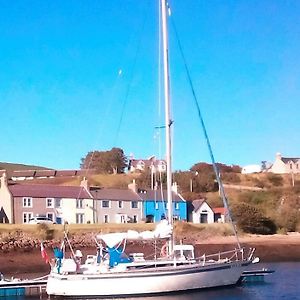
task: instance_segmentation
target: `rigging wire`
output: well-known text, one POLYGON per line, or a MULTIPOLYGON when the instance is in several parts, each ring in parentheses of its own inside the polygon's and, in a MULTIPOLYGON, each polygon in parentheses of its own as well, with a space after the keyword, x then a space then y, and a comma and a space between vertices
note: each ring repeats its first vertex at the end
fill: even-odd
POLYGON ((123 120, 124 115, 127 102, 130 93, 133 80, 133 77, 137 62, 140 50, 143 34, 145 28, 145 24, 146 22, 148 9, 145 9, 144 17, 143 18, 143 22, 138 40, 137 46, 134 58, 132 67, 130 71, 129 80, 126 91, 123 101, 121 109, 121 113, 118 124, 115 139, 113 144, 116 145, 117 141, 118 140, 121 127, 123 120))
POLYGON ((234 226, 232 218, 230 212, 227 197, 220 177, 220 173, 217 164, 216 164, 210 141, 204 121, 201 110, 199 102, 196 94, 191 76, 188 66, 179 37, 178 31, 175 23, 174 18, 171 18, 171 22, 175 33, 175 36, 184 65, 187 77, 191 90, 198 115, 208 148, 213 168, 219 188, 220 194, 227 212, 229 220, 232 226, 237 242, 238 248, 241 249, 241 247, 235 226, 234 226))

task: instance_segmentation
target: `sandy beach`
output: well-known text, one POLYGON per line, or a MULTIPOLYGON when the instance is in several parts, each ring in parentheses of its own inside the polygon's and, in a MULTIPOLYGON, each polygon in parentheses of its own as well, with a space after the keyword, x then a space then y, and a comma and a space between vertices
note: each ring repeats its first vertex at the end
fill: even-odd
MULTIPOLYGON (((260 257, 261 262, 292 261, 300 261, 300 233, 293 233, 295 234, 266 236, 260 235, 251 235, 243 236, 240 240, 241 245, 246 248, 255 247, 256 249, 255 255, 260 257)), ((11 276, 18 276, 18 274, 45 274, 50 271, 50 266, 43 261, 39 248, 25 252, 21 250, 4 253, 0 253, 0 271, 11 276)), ((225 250, 229 250, 236 246, 234 237, 210 237, 199 242, 198 238, 195 242, 195 251, 197 256, 204 254, 214 253, 225 250)), ((127 247, 127 253, 133 252, 137 252, 146 250, 151 251, 151 247, 146 244, 139 244, 129 243, 127 247)), ((82 249, 83 254, 93 254, 96 250, 89 247, 82 249)), ((53 257, 52 250, 48 248, 47 251, 50 258, 53 257)))

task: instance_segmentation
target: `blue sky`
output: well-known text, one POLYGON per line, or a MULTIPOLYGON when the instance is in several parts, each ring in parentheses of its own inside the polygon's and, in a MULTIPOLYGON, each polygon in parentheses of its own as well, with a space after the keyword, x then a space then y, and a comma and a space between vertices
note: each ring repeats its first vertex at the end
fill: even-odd
MULTIPOLYGON (((0 1, 0 83, 1 129, 0 161, 40 165, 55 168, 79 168, 80 159, 90 150, 107 150, 113 147, 122 147, 127 155, 133 154, 137 158, 164 155, 155 126, 163 125, 163 115, 159 116, 158 101, 158 37, 157 4, 153 0, 71 1, 0 1)), ((171 0, 172 16, 176 24, 217 161, 225 163, 242 165, 258 163, 262 160, 273 161, 276 152, 281 152, 283 156, 300 156, 299 130, 300 94, 300 1, 261 0, 257 1, 215 1, 171 0)), ((185 170, 200 161, 209 161, 209 157, 172 27, 170 31, 170 56, 172 109, 174 122, 173 168, 185 170)))

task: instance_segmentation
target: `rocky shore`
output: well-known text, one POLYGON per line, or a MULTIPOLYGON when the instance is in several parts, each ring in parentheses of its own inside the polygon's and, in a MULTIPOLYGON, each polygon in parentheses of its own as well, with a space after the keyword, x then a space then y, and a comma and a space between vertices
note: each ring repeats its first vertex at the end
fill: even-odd
MULTIPOLYGON (((50 266, 43 261, 40 251, 41 240, 20 233, 19 237, 6 235, 0 238, 0 271, 5 274, 14 275, 30 273, 37 273, 41 274, 49 272, 50 266)), ((255 256, 259 256, 262 262, 289 261, 300 261, 300 234, 291 234, 289 235, 276 235, 268 236, 248 235, 240 239, 241 245, 246 248, 252 247, 256 248, 255 256)), ((202 239, 198 236, 191 236, 184 239, 184 243, 193 243, 195 246, 195 251, 197 256, 204 254, 215 253, 232 249, 236 246, 234 237, 207 237, 202 239)), ((95 242, 92 234, 85 234, 72 237, 69 241, 74 249, 81 249, 84 255, 95 253, 95 242)), ((147 242, 128 242, 126 249, 127 253, 136 252, 143 252, 147 255, 152 255, 155 251, 155 244, 147 242)), ((48 240, 43 242, 49 257, 53 258, 53 253, 52 249, 60 244, 60 240, 48 240)), ((158 244, 156 249, 158 253, 162 245, 158 244)))

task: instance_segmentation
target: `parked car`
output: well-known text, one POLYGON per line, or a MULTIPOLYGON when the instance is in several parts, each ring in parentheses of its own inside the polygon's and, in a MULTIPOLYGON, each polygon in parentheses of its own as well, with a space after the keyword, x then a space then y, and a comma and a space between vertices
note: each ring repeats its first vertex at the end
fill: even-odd
POLYGON ((31 224, 43 224, 41 223, 50 224, 54 224, 54 222, 49 218, 45 216, 37 216, 32 218, 30 218, 28 223, 31 224))

